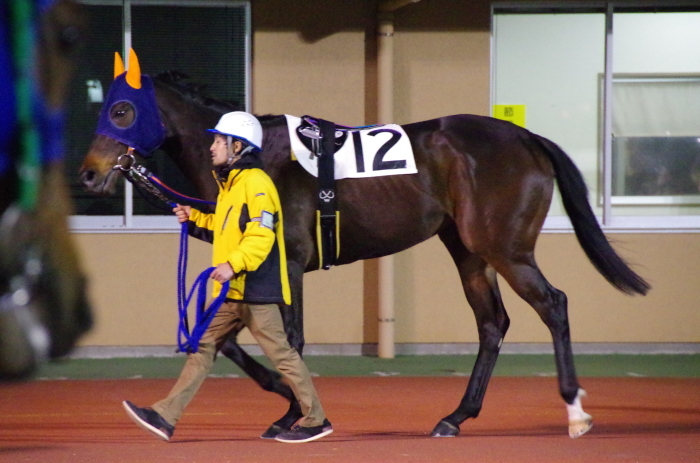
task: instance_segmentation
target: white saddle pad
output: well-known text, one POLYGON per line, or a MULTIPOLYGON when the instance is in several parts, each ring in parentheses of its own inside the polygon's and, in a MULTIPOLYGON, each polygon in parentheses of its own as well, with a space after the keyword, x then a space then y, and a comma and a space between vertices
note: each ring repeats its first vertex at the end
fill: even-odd
MULTIPOLYGON (((409 174, 417 173, 414 156, 410 141, 401 126, 393 124, 358 130, 348 134, 347 139, 341 148, 334 154, 335 166, 335 179, 374 177, 379 176, 409 174), (356 140, 360 140, 359 146, 356 146, 356 140)), ((312 175, 318 177, 317 157, 308 149, 304 145, 299 138, 296 129, 301 123, 301 118, 285 114, 287 121, 292 152, 300 164, 312 175)))

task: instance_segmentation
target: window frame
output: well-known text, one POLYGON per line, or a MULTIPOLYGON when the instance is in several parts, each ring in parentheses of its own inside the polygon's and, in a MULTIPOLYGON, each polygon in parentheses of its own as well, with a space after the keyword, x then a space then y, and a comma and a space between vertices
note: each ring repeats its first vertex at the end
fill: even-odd
MULTIPOLYGON (((205 7, 228 7, 244 9, 244 31, 245 63, 244 68, 245 110, 249 111, 251 107, 252 45, 252 30, 251 9, 250 0, 75 0, 80 4, 97 6, 121 6, 123 15, 122 38, 123 43, 122 56, 127 56, 125 52, 131 48, 131 6, 205 7)), ((134 195, 132 183, 124 182, 124 215, 97 216, 75 215, 69 217, 69 225, 73 233, 180 233, 181 227, 174 216, 162 215, 134 215, 133 210, 133 201, 134 195)))

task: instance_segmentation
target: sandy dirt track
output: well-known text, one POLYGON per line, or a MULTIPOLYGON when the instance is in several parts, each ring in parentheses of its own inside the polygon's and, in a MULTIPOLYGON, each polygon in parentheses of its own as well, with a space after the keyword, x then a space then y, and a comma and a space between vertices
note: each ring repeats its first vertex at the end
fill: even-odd
POLYGON ((559 398, 555 378, 493 377, 480 418, 465 422, 457 438, 432 438, 428 435, 439 419, 453 410, 462 396, 467 378, 461 377, 324 377, 315 379, 323 404, 336 432, 318 442, 292 445, 258 439, 261 432, 287 408, 282 400, 259 389, 249 379, 208 379, 178 425, 172 441, 165 444, 135 426, 122 411, 120 402, 126 398, 143 407, 164 396, 175 381, 171 379, 44 381, 0 386, 0 462, 93 462, 97 463, 180 462, 224 463, 229 462, 409 462, 538 462, 700 462, 700 380, 664 378, 581 378, 581 383, 590 396, 583 401, 584 409, 594 417, 594 427, 587 435, 575 440, 568 438, 564 402, 559 398))

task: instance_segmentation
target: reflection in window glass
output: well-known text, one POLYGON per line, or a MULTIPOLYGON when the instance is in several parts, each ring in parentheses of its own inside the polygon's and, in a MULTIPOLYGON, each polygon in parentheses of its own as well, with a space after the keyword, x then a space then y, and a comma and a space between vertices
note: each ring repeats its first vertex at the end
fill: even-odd
POLYGON ((613 215, 700 215, 697 169, 700 105, 688 103, 700 100, 700 48, 687 45, 700 42, 700 13, 691 12, 615 13, 613 19, 613 192, 613 215))
POLYGON ((661 76, 648 76, 617 78, 613 80, 613 142, 612 146, 613 168, 613 204, 700 204, 700 124, 700 106, 689 102, 700 101, 700 78, 661 76))

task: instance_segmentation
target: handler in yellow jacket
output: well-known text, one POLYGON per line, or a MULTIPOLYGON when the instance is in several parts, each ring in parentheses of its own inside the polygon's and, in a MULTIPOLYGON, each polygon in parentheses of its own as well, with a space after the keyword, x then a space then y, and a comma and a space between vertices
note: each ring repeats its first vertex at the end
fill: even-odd
POLYGON ((264 171, 258 153, 262 144, 262 128, 256 117, 242 111, 224 114, 214 130, 214 141, 210 149, 215 176, 220 188, 214 214, 205 213, 191 207, 179 205, 173 209, 181 223, 187 222, 190 235, 213 244, 213 271, 210 277, 215 280, 213 295, 218 295, 224 282, 231 281, 227 297, 202 337, 197 352, 189 354, 179 378, 167 397, 146 408, 140 408, 128 401, 123 402, 126 413, 140 426, 167 442, 172 437, 175 425, 201 385, 213 364, 216 354, 229 336, 246 326, 267 356, 289 384, 301 406, 302 416, 298 426, 285 431, 273 425, 261 437, 289 443, 309 442, 333 432, 331 424, 326 418, 308 371, 298 352, 289 345, 278 306, 291 303, 284 244, 282 211, 277 191, 272 181, 264 171))
MULTIPOLYGON (((236 277, 231 280, 228 298, 233 300, 259 304, 292 304, 288 280, 284 242, 282 212, 277 192, 270 177, 257 166, 239 166, 245 159, 241 159, 233 169, 225 169, 215 174, 220 190, 214 215, 180 206, 178 210, 189 216, 188 228, 191 236, 213 243, 212 266, 223 265, 222 272, 228 263, 236 277)), ((219 294, 224 277, 215 282, 213 292, 214 297, 219 294)), ((247 164, 254 164, 259 161, 257 157, 247 156, 247 164)), ((214 142, 226 147, 226 140, 222 135, 214 142)))

